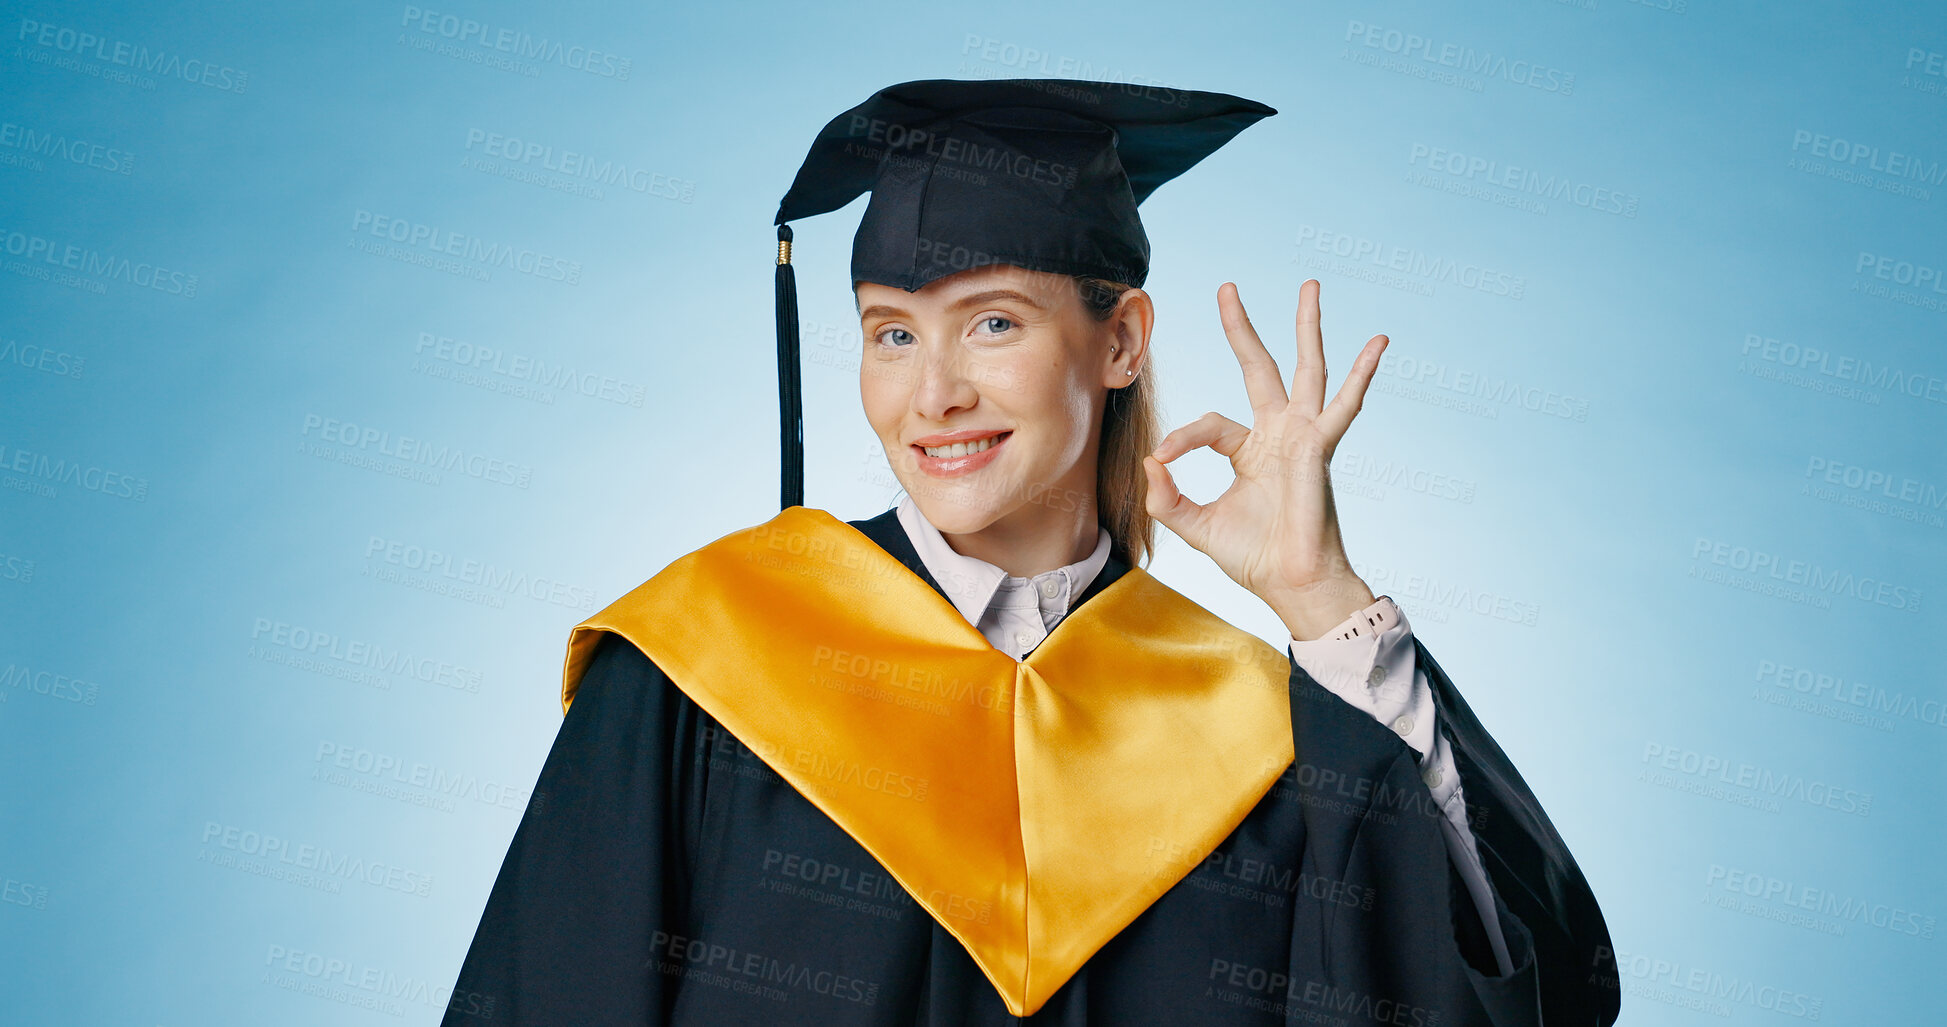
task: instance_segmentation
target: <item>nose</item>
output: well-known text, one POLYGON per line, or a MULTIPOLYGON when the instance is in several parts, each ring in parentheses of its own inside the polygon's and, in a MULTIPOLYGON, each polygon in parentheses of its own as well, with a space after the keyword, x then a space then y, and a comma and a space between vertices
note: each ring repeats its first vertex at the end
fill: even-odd
POLYGON ((912 411, 931 422, 945 422, 956 414, 972 409, 979 402, 979 392, 964 366, 964 355, 955 347, 928 347, 919 356, 916 382, 912 397, 912 411))

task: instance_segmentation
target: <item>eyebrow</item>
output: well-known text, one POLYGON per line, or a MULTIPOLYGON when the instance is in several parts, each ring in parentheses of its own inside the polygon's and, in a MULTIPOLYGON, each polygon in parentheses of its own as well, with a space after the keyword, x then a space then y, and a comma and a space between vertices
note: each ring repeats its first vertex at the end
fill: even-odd
MULTIPOLYGON (((946 310, 951 311, 978 306, 998 300, 1011 300, 1028 306, 1038 311, 1046 311, 1046 307, 1025 294, 1009 289, 995 289, 967 295, 949 304, 946 310)), ((881 304, 861 310, 859 315, 862 320, 878 316, 904 316, 908 311, 895 307, 881 304)))

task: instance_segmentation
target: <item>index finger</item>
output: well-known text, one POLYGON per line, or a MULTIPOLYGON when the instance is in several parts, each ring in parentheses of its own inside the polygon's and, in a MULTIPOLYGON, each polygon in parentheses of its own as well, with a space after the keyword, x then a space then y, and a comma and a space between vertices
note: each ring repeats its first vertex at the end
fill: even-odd
POLYGON ((1289 400, 1277 364, 1253 329, 1234 284, 1227 282, 1219 287, 1218 298, 1221 319, 1226 336, 1243 372, 1248 397, 1254 413, 1269 409, 1280 409, 1289 400))

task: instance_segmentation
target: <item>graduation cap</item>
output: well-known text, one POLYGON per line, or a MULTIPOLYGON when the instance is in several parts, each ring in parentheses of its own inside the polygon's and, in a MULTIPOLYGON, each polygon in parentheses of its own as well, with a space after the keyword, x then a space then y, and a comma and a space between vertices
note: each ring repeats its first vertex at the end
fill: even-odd
POLYGON ((916 291, 937 278, 986 264, 1008 264, 1031 270, 1096 277, 1140 287, 1146 278, 1151 250, 1136 209, 1161 184, 1182 173, 1275 109, 1229 94, 1066 79, 922 80, 886 87, 832 120, 820 131, 779 207, 776 288, 783 507, 803 504, 803 440, 798 318, 789 221, 837 210, 868 190, 872 195, 854 239, 851 278, 916 291))

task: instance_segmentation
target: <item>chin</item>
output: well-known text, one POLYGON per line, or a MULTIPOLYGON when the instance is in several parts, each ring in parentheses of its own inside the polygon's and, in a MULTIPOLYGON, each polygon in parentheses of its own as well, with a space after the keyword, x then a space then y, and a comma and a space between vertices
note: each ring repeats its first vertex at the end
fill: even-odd
POLYGON ((918 509, 928 522, 944 534, 969 534, 989 527, 1009 511, 973 490, 953 487, 931 479, 902 483, 918 509))

